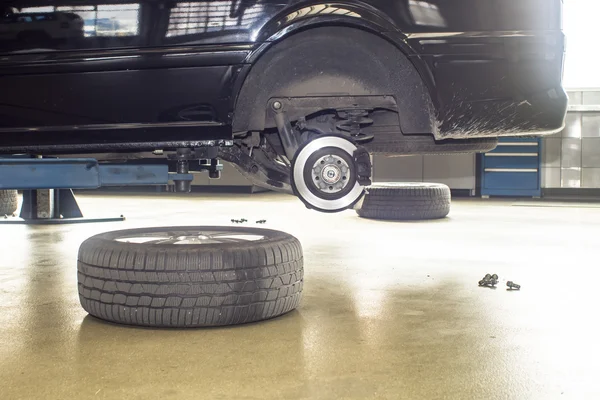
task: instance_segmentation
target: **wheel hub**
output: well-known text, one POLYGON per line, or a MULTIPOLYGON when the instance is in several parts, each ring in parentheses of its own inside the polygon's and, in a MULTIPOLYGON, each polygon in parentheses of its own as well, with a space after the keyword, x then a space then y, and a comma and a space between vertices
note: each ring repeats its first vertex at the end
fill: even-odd
POLYGON ((348 184, 348 175, 350 168, 346 160, 336 155, 331 154, 322 157, 316 161, 312 168, 313 181, 316 187, 327 193, 336 193, 344 189, 348 184))
POLYGON ((363 196, 364 188, 358 180, 363 175, 359 169, 363 165, 354 157, 361 152, 349 139, 341 136, 325 135, 312 140, 304 144, 298 151, 294 158, 292 165, 292 184, 295 194, 310 208, 326 212, 338 212, 352 207, 363 196))

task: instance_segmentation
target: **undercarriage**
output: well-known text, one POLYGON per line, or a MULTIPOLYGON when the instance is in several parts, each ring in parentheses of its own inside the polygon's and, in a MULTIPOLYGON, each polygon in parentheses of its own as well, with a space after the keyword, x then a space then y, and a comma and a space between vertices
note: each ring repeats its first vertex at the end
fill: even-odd
POLYGON ((459 152, 481 152, 493 149, 498 141, 494 138, 461 140, 435 141, 431 135, 401 135, 396 102, 392 96, 368 96, 364 97, 290 98, 270 99, 264 126, 273 126, 262 132, 238 133, 232 147, 219 148, 219 157, 234 164, 253 184, 272 190, 295 194, 310 208, 326 212, 336 212, 350 208, 363 196, 363 188, 371 184, 371 165, 370 154, 376 153, 394 156, 459 152))
MULTIPOLYGON (((392 156, 462 152, 481 152, 493 149, 498 141, 494 138, 435 141, 432 135, 402 133, 396 103, 393 96, 334 96, 330 97, 274 98, 268 102, 265 118, 265 130, 234 133, 233 139, 193 140, 123 143, 105 141, 86 145, 65 143, 32 148, 11 147, 1 149, 6 153, 24 153, 45 158, 70 159, 76 171, 82 165, 82 161, 91 160, 98 164, 98 176, 87 182, 94 182, 91 186, 77 187, 64 183, 53 188, 88 188, 104 186, 102 179, 107 167, 124 170, 136 166, 162 165, 163 169, 156 181, 166 184, 171 181, 176 192, 190 192, 193 178, 191 173, 207 171, 211 180, 220 178, 222 167, 220 159, 231 163, 253 184, 270 190, 296 195, 309 208, 324 212, 339 212, 353 207, 363 196, 365 187, 371 184, 371 154, 384 154, 392 156)), ((20 184, 13 182, 17 186, 3 189, 26 189, 20 184)), ((25 177, 31 183, 37 177, 25 177)))

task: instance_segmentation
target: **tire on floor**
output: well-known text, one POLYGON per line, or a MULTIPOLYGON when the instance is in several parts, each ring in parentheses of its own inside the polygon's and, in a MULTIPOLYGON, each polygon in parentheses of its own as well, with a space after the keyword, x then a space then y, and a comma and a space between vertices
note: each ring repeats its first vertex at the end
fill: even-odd
POLYGON ((12 215, 17 210, 18 204, 18 195, 17 190, 0 190, 0 215, 12 215))
POLYGON ((357 208, 357 212, 360 217, 373 219, 396 220, 419 220, 438 219, 446 217, 450 213, 451 195, 449 187, 443 184, 427 183, 387 183, 385 184, 377 184, 369 187, 361 205, 357 208))
POLYGON ((124 324, 157 327, 198 327, 232 325, 270 319, 294 310, 300 302, 303 285, 303 254, 300 242, 289 234, 274 230, 239 227, 168 227, 125 230, 100 234, 87 239, 80 247, 78 257, 78 288, 81 305, 91 315, 109 321, 124 324))

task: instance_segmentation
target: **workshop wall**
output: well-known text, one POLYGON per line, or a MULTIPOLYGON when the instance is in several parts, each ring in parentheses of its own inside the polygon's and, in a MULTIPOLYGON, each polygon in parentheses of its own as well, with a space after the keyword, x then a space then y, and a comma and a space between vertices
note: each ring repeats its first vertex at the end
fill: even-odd
POLYGON ((569 91, 570 104, 566 122, 566 127, 561 133, 543 138, 542 146, 542 187, 550 189, 555 188, 579 188, 583 189, 600 188, 600 90, 591 90, 587 89, 569 91))
POLYGON ((451 189, 470 191, 474 196, 476 188, 476 159, 474 154, 455 154, 453 155, 435 155, 395 157, 373 156, 373 179, 375 183, 392 182, 430 182, 447 184, 451 189))

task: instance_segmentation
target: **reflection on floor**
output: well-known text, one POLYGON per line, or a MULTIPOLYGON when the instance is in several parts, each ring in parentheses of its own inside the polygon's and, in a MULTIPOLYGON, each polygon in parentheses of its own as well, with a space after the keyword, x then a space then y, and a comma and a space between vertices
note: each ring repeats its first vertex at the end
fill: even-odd
POLYGON ((600 212, 592 208, 512 207, 510 202, 455 201, 450 218, 435 222, 399 223, 361 220, 351 211, 332 216, 309 211, 294 197, 269 194, 225 196, 79 196, 86 216, 126 215, 127 221, 119 223, 37 227, 0 225, 3 252, 0 261, 0 391, 3 399, 130 398, 224 399, 379 398, 433 399, 583 399, 600 398, 600 348, 598 338, 596 283, 600 275, 597 256, 600 212), (100 231, 155 225, 230 224, 231 218, 267 219, 266 227, 285 230, 299 237, 305 250, 305 293, 300 309, 278 319, 245 326, 199 330, 152 330, 111 325, 90 317, 79 307, 76 286, 76 253, 81 240, 100 231), (487 273, 497 273, 502 281, 496 290, 481 288, 476 283, 487 273), (520 292, 506 292, 505 280, 513 280, 524 287, 520 292))

